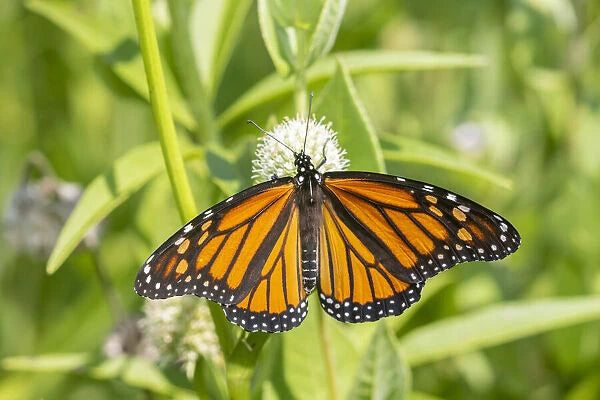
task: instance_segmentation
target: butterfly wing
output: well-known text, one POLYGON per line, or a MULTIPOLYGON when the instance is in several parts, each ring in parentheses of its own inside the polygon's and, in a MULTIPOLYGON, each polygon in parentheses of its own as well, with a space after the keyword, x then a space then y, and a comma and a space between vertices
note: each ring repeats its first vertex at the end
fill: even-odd
POLYGON ((243 300, 234 305, 228 305, 223 308, 228 319, 248 331, 255 331, 280 332, 289 330, 299 325, 307 315, 307 294, 302 285, 300 247, 299 209, 297 204, 293 204, 287 218, 284 229, 280 233, 270 251, 267 260, 261 267, 260 277, 243 300))
MULTIPOLYGON (((134 286, 137 294, 153 299, 192 294, 226 305, 242 303, 252 293, 256 296, 263 282, 264 265, 279 245, 279 252, 283 245, 281 239, 282 233, 289 230, 297 212, 295 202, 295 189, 292 178, 282 178, 254 186, 227 199, 199 215, 172 236, 151 255, 139 271, 134 286)), ((251 301, 249 305, 251 311, 255 303, 251 301)), ((293 306, 299 306, 299 299, 293 306)))
POLYGON ((322 209, 323 222, 320 228, 320 269, 318 289, 322 307, 326 312, 339 321, 356 323, 377 320, 383 317, 400 314, 420 298, 423 283, 407 283, 391 273, 372 250, 356 235, 351 216, 343 209, 335 206, 331 199, 325 199, 322 209))
POLYGON ((501 259, 517 250, 521 241, 518 231, 506 220, 483 206, 449 191, 429 184, 388 175, 360 172, 329 172, 324 175, 323 186, 338 217, 351 228, 355 235, 394 276, 405 282, 421 282, 460 262, 480 260, 488 261, 501 259))

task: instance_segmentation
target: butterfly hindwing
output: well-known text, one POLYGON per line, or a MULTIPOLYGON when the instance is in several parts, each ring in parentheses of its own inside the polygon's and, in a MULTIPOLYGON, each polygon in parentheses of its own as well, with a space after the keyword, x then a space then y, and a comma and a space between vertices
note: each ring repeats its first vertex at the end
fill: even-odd
POLYGON ((256 285, 261 276, 261 270, 280 236, 289 224, 289 220, 294 203, 295 188, 291 178, 282 178, 254 186, 227 199, 199 215, 174 234, 149 257, 138 273, 134 287, 138 294, 152 299, 165 298, 187 294, 194 294, 222 304, 236 304, 244 299, 256 285))
POLYGON ((358 239, 374 253, 379 261, 388 268, 391 273, 406 282, 421 282, 461 262, 480 260, 488 261, 501 259, 517 250, 520 244, 519 234, 509 222, 481 205, 441 188, 421 182, 382 174, 358 172, 329 172, 324 175, 324 187, 341 218, 345 215, 358 239))
POLYGON ((318 286, 321 305, 328 314, 340 321, 353 323, 375 321, 383 317, 400 314, 419 299, 423 283, 408 283, 401 280, 389 271, 376 256, 358 237, 348 223, 350 216, 339 216, 346 211, 336 209, 329 199, 324 201, 323 208, 323 221, 320 231, 320 273, 318 286))
POLYGON ((307 315, 308 307, 306 299, 308 295, 302 286, 300 251, 299 209, 297 204, 293 204, 285 225, 269 253, 268 257, 261 269, 259 281, 254 285, 245 298, 237 304, 223 307, 228 319, 248 331, 255 331, 280 332, 289 330, 299 325, 307 315))

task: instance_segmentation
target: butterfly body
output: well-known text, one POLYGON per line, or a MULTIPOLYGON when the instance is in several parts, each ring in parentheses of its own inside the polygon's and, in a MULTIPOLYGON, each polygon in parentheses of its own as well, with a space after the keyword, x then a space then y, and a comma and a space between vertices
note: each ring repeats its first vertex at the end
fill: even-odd
POLYGON ((302 280, 303 287, 307 294, 310 294, 316 286, 319 268, 319 227, 322 217, 321 209, 323 200, 323 194, 321 186, 322 176, 313 166, 310 156, 303 154, 299 154, 296 158, 297 174, 294 180, 298 194, 297 198, 299 215, 300 240, 302 280))
POLYGON ((297 172, 294 177, 277 178, 242 191, 200 214, 172 236, 151 255, 139 271, 134 287, 138 294, 153 299, 192 294, 220 303, 228 319, 248 331, 282 332, 298 326, 307 315, 307 296, 317 288, 323 310, 341 322, 366 322, 401 313, 419 299, 425 280, 461 262, 498 260, 515 251, 520 243, 519 233, 508 221, 479 204, 441 188, 426 183, 389 175, 365 172, 319 172, 312 163, 311 158, 303 152, 294 153, 297 172))

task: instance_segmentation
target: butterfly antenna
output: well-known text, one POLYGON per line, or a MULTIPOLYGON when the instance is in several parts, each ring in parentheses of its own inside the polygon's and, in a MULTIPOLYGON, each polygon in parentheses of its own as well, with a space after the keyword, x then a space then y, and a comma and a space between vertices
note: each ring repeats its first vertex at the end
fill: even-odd
POLYGON ((294 150, 271 134, 251 120, 247 120, 247 123, 253 125, 263 133, 277 142, 289 150, 296 156, 297 153, 294 150))
POLYGON ((309 124, 312 106, 313 96, 314 98, 314 92, 311 92, 310 95, 309 102, 309 106, 307 118, 306 129, 304 142, 303 149, 303 153, 305 153, 306 144, 308 133, 309 124))

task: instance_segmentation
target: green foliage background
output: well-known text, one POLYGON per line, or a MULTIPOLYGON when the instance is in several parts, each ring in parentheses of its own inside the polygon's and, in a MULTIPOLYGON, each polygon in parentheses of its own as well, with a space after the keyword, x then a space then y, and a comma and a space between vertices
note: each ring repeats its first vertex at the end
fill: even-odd
POLYGON ((100 349, 119 319, 106 296, 107 282, 128 315, 139 312, 143 301, 131 289, 137 269, 150 252, 181 224, 162 160, 131 3, 115 0, 85 1, 13 0, 0 2, 0 125, 0 201, 5 210, 20 184, 28 155, 36 149, 46 156, 61 180, 81 183, 88 188, 64 228, 50 259, 30 256, 0 240, 0 398, 281 398, 415 399, 595 399, 600 397, 600 274, 598 270, 600 222, 600 2, 580 0, 527 0, 380 2, 363 0, 345 1, 155 1, 152 6, 171 106, 194 198, 200 210, 250 184, 250 162, 257 132, 243 123, 250 118, 267 126, 287 115, 305 111, 307 89, 316 91, 316 113, 331 120, 354 168, 377 170, 427 181, 457 191, 500 212, 518 228, 524 241, 519 252, 500 262, 462 264, 427 283, 420 302, 400 317, 354 327, 319 317, 316 302, 308 319, 297 329, 282 335, 250 335, 240 342, 236 335, 225 348, 226 368, 188 378, 174 364, 153 365, 138 357, 105 358, 100 349), (87 229, 104 218, 105 224, 97 250, 75 249, 87 229), (105 268, 104 288, 96 269, 105 268))

